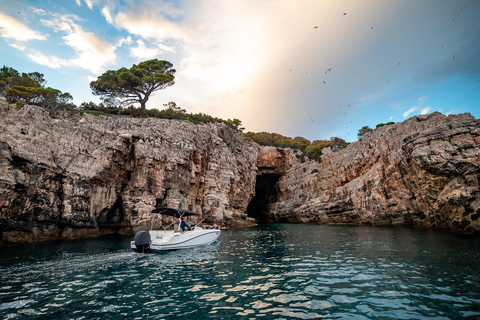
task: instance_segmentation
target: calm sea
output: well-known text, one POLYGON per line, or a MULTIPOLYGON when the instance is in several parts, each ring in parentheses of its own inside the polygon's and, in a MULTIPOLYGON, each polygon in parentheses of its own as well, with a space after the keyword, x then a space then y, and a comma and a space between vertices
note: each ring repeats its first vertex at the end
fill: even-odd
POLYGON ((480 319, 480 238, 441 231, 377 227, 274 224, 242 229, 224 230, 217 243, 206 247, 159 254, 139 254, 129 250, 130 237, 107 237, 78 241, 56 242, 0 247, 0 319, 172 319, 178 317, 193 319, 215 318, 220 319, 317 319, 480 319))

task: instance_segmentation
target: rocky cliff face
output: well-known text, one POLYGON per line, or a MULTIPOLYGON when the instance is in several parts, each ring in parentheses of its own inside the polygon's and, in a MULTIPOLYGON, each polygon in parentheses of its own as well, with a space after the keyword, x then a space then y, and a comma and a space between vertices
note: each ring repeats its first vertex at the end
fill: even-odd
MULTIPOLYGON (((447 117, 437 113, 412 118, 404 122, 380 128, 339 152, 325 151, 321 162, 305 160, 299 151, 260 146, 243 138, 241 134, 221 124, 195 125, 184 121, 119 117, 96 117, 88 115, 65 119, 51 119, 43 109, 34 106, 10 107, 0 99, 0 115, 3 119, 0 125, 0 234, 2 242, 36 241, 49 239, 86 237, 115 232, 132 234, 139 228, 149 227, 152 221, 150 211, 157 206, 179 207, 200 212, 209 220, 227 226, 244 226, 260 222, 364 223, 376 225, 406 225, 449 228, 469 232, 480 232, 479 150, 480 140, 480 121, 467 114, 447 117)), ((155 226, 169 224, 168 218, 154 220, 155 226)))
MULTIPOLYGON (((3 242, 34 241, 58 238, 71 238, 91 236, 114 232, 132 233, 137 229, 151 224, 151 210, 157 206, 181 207, 203 213, 211 222, 219 222, 228 226, 239 226, 252 224, 253 220, 247 217, 245 210, 255 191, 256 164, 259 147, 224 125, 195 125, 184 121, 119 117, 104 118, 87 115, 77 118, 60 120, 51 118, 43 109, 33 106, 26 106, 20 109, 10 107, 0 99, 0 115, 3 119, 0 128, 0 231, 3 242)), ((156 225, 163 223, 157 219, 156 225)))
POLYGON ((327 150, 322 157, 321 163, 308 161, 294 166, 281 177, 278 183, 278 193, 275 202, 269 205, 269 221, 332 223, 347 223, 381 225, 398 225, 447 228, 469 232, 480 232, 480 121, 468 114, 446 116, 438 113, 414 117, 403 122, 382 127, 366 135, 361 142, 353 143, 343 150, 336 152, 327 150))

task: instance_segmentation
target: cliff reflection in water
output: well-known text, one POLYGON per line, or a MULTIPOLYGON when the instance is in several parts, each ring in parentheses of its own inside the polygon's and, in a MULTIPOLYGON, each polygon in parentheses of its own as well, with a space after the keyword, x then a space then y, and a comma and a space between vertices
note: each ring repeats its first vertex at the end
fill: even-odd
POLYGON ((2 258, 0 262, 0 316, 4 318, 20 318, 26 315, 53 318, 147 318, 159 319, 186 316, 192 319, 262 317, 267 319, 288 318, 312 319, 321 317, 341 319, 410 318, 454 319, 480 316, 480 238, 445 232, 414 229, 366 227, 362 226, 286 225, 275 224, 242 229, 224 230, 218 243, 206 247, 161 254, 144 255, 131 252, 128 248, 130 237, 108 237, 80 241, 43 243, 2 247, 2 258))

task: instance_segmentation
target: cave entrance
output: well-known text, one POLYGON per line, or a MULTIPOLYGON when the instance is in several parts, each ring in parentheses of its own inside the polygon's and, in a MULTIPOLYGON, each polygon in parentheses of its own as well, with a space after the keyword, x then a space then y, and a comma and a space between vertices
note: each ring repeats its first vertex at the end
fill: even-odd
POLYGON ((278 193, 277 185, 280 175, 278 174, 263 174, 257 176, 256 180, 255 195, 252 199, 247 207, 247 216, 255 219, 256 223, 264 223, 270 221, 269 216, 268 204, 276 202, 276 198, 278 193))

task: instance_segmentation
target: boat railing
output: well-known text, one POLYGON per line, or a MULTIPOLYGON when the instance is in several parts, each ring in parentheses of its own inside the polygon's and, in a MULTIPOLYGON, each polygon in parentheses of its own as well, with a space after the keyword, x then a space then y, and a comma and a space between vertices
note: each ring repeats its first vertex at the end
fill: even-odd
MULTIPOLYGON (((171 230, 172 226, 173 228, 174 233, 181 232, 179 223, 176 221, 175 221, 166 226, 161 225, 161 227, 164 231, 171 230)), ((201 217, 203 218, 198 222, 190 226, 191 230, 196 230, 194 229, 198 228, 205 229, 201 227, 202 224, 205 219, 205 217, 201 217)), ((153 214, 152 216, 151 222, 151 226, 150 230, 152 231, 153 229, 155 216, 153 214)), ((182 217, 183 217, 183 215, 179 216, 182 217)))
MULTIPOLYGON (((173 225, 174 231, 175 229, 175 223, 173 222, 166 226, 166 227, 162 225, 161 227, 162 227, 164 231, 165 231, 169 230, 173 225)), ((151 229, 149 230, 153 230, 154 220, 155 216, 153 214, 152 216, 151 225, 151 229)))

